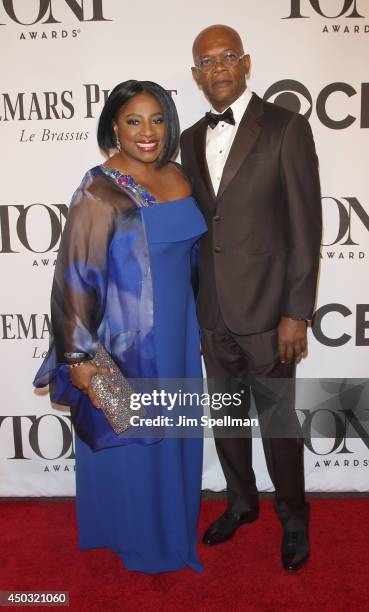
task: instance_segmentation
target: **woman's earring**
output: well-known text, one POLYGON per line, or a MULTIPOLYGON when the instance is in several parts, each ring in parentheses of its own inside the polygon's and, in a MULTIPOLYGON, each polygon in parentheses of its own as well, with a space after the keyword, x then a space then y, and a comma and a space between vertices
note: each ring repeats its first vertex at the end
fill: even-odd
POLYGON ((122 152, 121 151, 121 145, 118 135, 116 135, 116 148, 118 153, 122 152))

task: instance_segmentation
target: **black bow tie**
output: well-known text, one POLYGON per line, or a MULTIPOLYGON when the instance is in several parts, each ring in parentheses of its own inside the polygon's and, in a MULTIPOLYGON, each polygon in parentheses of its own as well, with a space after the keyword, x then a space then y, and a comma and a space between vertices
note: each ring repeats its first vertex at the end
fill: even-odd
POLYGON ((225 112, 221 114, 217 114, 209 112, 208 111, 205 115, 207 122, 211 129, 214 129, 219 122, 223 121, 232 125, 235 125, 235 121, 233 113, 232 108, 229 107, 225 112))

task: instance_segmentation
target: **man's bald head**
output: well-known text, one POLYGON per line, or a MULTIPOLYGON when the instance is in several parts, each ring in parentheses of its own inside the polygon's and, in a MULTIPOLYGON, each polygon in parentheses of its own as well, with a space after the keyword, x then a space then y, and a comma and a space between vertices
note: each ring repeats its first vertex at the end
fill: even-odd
POLYGON ((197 61, 199 53, 199 49, 203 42, 212 41, 218 39, 216 38, 222 39, 226 35, 229 39, 233 41, 233 45, 237 51, 241 54, 243 53, 243 44, 240 36, 236 30, 229 26, 220 24, 215 24, 204 29, 197 35, 193 43, 192 52, 194 60, 197 61))
POLYGON ((193 44, 194 67, 192 67, 192 74, 198 86, 216 110, 221 112, 239 98, 246 88, 246 77, 249 73, 250 65, 250 56, 244 54, 242 41, 238 32, 229 26, 217 24, 206 28, 198 34, 193 44))

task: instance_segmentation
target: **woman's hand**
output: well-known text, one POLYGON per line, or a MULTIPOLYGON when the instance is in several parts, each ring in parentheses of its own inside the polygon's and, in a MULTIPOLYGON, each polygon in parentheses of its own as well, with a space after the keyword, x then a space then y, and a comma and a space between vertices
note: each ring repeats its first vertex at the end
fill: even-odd
POLYGON ((94 365, 91 361, 87 361, 76 367, 70 367, 69 369, 70 379, 73 385, 79 389, 82 392, 87 395, 94 406, 98 409, 100 409, 97 399, 91 387, 91 379, 96 375, 102 376, 111 374, 108 368, 94 365))

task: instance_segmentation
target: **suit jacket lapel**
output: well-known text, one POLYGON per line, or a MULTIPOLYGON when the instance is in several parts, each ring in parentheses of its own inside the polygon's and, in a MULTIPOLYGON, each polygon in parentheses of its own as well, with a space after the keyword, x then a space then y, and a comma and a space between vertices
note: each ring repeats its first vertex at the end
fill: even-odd
POLYGON ((231 147, 223 172, 217 196, 217 199, 221 197, 243 163, 257 140, 262 129, 262 117, 263 111, 262 100, 254 94, 253 95, 239 125, 236 135, 231 147))
POLYGON ((195 150, 199 172, 209 194, 214 201, 216 197, 213 187, 212 183, 206 158, 206 143, 207 123, 205 117, 200 123, 196 130, 194 134, 194 140, 195 150))

